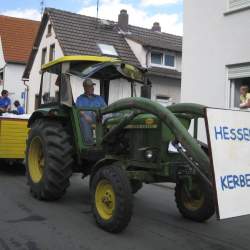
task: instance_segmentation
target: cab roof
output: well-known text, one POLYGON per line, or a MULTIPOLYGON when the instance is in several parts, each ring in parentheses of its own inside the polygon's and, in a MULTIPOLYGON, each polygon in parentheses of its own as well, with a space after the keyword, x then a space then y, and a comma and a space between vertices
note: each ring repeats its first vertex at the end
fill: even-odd
POLYGON ((121 60, 117 58, 111 57, 98 56, 80 55, 76 55, 72 56, 65 56, 52 61, 46 64, 42 65, 42 70, 45 70, 51 67, 52 66, 66 62, 81 61, 85 61, 101 63, 110 62, 121 62, 121 60))

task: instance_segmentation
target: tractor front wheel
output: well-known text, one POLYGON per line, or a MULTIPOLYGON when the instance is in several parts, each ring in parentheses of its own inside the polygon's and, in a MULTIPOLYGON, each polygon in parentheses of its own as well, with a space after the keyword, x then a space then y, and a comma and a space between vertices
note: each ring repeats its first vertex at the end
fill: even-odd
POLYGON ((91 178, 90 190, 91 194, 91 199, 92 211, 97 224, 106 231, 114 233, 118 233, 124 230, 127 226, 131 218, 133 209, 132 194, 131 190, 130 183, 127 176, 125 171, 117 166, 111 165, 100 168, 91 178))
POLYGON ((202 222, 207 220, 212 217, 215 211, 212 188, 208 184, 204 182, 199 179, 192 181, 192 188, 188 188, 188 182, 181 181, 176 184, 175 192, 175 196, 177 207, 182 215, 186 218, 190 219, 197 222, 202 222))
POLYGON ((62 197, 69 185, 69 178, 72 173, 72 167, 73 161, 71 137, 64 126, 59 122, 42 119, 39 119, 32 124, 27 141, 26 154, 26 167, 28 182, 32 195, 39 200, 56 200, 62 197))

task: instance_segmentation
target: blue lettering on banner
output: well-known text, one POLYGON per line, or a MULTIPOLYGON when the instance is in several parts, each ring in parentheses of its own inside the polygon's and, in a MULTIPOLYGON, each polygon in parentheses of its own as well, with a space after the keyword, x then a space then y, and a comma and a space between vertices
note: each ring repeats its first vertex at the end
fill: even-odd
POLYGON ((231 136, 230 137, 231 140, 236 140, 237 137, 236 136, 235 129, 231 129, 230 132, 231 136))
POLYGON ((239 188, 250 188, 250 174, 246 174, 244 175, 231 175, 221 176, 220 179, 220 183, 222 191, 229 190, 231 190, 239 188))
POLYGON ((237 137, 239 141, 242 141, 243 140, 243 136, 242 129, 238 128, 240 129, 237 129, 237 131, 238 137, 237 137))
POLYGON ((231 140, 232 141, 250 141, 250 128, 230 128, 226 126, 215 126, 214 128, 214 132, 215 138, 218 142, 218 140, 223 140, 227 141, 231 140))

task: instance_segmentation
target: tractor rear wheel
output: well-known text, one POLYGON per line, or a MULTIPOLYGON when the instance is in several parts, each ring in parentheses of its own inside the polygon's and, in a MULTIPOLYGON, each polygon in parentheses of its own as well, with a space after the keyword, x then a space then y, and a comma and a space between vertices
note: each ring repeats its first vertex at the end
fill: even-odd
POLYGON ((114 233, 118 233, 124 230, 127 226, 130 220, 132 215, 133 205, 132 199, 133 199, 129 180, 124 170, 114 165, 111 165, 100 168, 91 178, 90 190, 91 194, 91 199, 92 211, 97 224, 106 231, 114 233))
POLYGON ((215 211, 212 188, 208 184, 198 179, 193 180, 192 189, 190 191, 186 182, 182 181, 176 184, 175 191, 175 198, 177 207, 182 215, 186 218, 190 219, 194 221, 201 222, 205 221, 212 217, 215 211))
POLYGON ((69 179, 72 173, 73 155, 73 150, 70 135, 60 122, 47 120, 43 119, 39 119, 32 124, 28 137, 26 151, 26 167, 28 182, 32 195, 36 198, 42 200, 56 200, 62 197, 69 185, 69 179))

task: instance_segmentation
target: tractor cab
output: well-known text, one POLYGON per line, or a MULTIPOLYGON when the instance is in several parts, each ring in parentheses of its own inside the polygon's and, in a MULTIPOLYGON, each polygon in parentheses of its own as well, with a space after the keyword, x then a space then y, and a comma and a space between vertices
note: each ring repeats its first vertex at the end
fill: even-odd
POLYGON ((37 112, 41 110, 47 109, 50 114, 62 112, 61 107, 67 108, 71 110, 70 118, 72 122, 74 129, 75 144, 78 149, 79 154, 85 155, 89 153, 87 149, 95 149, 100 147, 103 130, 108 129, 118 119, 110 119, 113 117, 123 116, 124 113, 129 113, 129 110, 111 114, 101 117, 100 110, 98 107, 77 107, 76 102, 77 98, 84 93, 83 82, 87 79, 91 79, 96 84, 95 89, 95 94, 100 95, 104 100, 107 105, 126 97, 135 97, 142 96, 150 98, 151 84, 145 77, 144 71, 132 65, 124 63, 117 59, 106 57, 84 56, 66 56, 42 66, 41 73, 41 81, 39 99, 39 108, 37 112), (92 125, 93 143, 90 143, 84 138, 83 129, 81 129, 81 112, 92 112, 96 118, 92 125))

